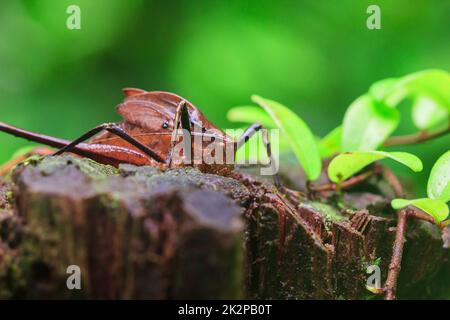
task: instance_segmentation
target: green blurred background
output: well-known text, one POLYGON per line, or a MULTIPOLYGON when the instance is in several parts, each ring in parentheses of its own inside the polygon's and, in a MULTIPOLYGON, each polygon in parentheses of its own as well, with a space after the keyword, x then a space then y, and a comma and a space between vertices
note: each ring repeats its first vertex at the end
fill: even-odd
MULTIPOLYGON (((228 108, 249 103, 251 94, 255 93, 279 101, 292 108, 306 120, 317 135, 323 135, 340 123, 345 110, 352 101, 367 90, 370 84, 379 79, 401 75, 428 68, 450 69, 450 1, 426 0, 367 1, 363 0, 312 1, 218 1, 68 0, 0 1, 0 120, 27 129, 69 139, 100 123, 119 120, 113 107, 123 99, 121 87, 131 86, 152 90, 164 90, 178 93, 200 107, 211 120, 221 127, 231 127, 237 125, 228 123, 225 116, 228 108), (371 4, 379 4, 382 14, 382 30, 368 30, 366 26, 367 8, 371 4), (67 8, 71 3, 81 7, 81 30, 66 29, 67 8)), ((402 148, 418 155, 424 160, 426 170, 417 177, 421 192, 432 164, 450 145, 448 137, 421 145, 402 148)), ((28 142, 0 133, 0 162, 6 160, 19 148, 28 142)), ((415 131, 406 111, 397 134, 415 131)))

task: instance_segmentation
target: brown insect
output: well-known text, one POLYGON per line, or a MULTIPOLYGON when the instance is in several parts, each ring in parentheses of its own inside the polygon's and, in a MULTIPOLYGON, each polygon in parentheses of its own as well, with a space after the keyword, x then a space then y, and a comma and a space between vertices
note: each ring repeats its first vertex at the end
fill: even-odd
MULTIPOLYGON (((108 123, 102 124, 90 130, 72 142, 44 135, 23 130, 0 122, 0 131, 60 149, 55 153, 47 148, 40 148, 39 153, 43 155, 57 155, 68 152, 81 156, 90 158, 100 163, 118 166, 123 163, 133 164, 138 166, 149 165, 163 169, 191 165, 203 172, 225 175, 231 174, 234 164, 207 163, 202 161, 198 163, 187 164, 182 161, 174 161, 174 147, 178 140, 178 128, 183 128, 183 134, 179 137, 183 143, 190 142, 186 149, 192 150, 193 146, 192 141, 189 136, 198 136, 210 138, 201 141, 201 149, 207 149, 211 142, 219 143, 219 146, 227 150, 226 144, 233 146, 233 162, 237 150, 243 146, 251 137, 263 128, 260 124, 256 123, 248 127, 239 139, 235 140, 213 124, 205 117, 197 107, 181 97, 172 93, 164 92, 148 92, 140 89, 126 88, 124 102, 117 106, 118 113, 123 117, 123 121, 116 123, 108 123)), ((283 193, 268 197, 267 201, 280 210, 279 223, 279 259, 282 259, 286 240, 286 222, 288 212, 291 216, 295 216, 295 205, 301 193, 287 188, 282 187, 277 174, 273 175, 276 188, 283 193)), ((268 157, 273 167, 274 163, 267 131, 263 130, 262 135, 268 157)), ((22 159, 6 165, 3 171, 9 170, 22 159)))
MULTIPOLYGON (((117 166, 122 163, 126 163, 140 166, 149 165, 165 169, 165 168, 192 165, 201 171, 223 175, 229 174, 233 169, 233 164, 228 164, 224 161, 220 163, 205 163, 204 161, 188 163, 181 161, 173 161, 174 146, 179 140, 191 143, 185 150, 193 148, 192 138, 187 135, 205 137, 210 138, 201 142, 201 149, 207 148, 211 142, 218 143, 225 151, 230 143, 233 147, 233 161, 237 150, 241 147, 256 133, 263 128, 260 124, 252 124, 237 141, 233 139, 209 121, 197 107, 176 94, 165 92, 149 92, 141 89, 125 88, 125 101, 117 106, 117 111, 123 118, 123 122, 102 124, 90 130, 72 142, 44 135, 23 130, 0 122, 0 131, 59 149, 54 155, 70 152, 81 156, 90 158, 100 163, 117 166), (179 128, 183 129, 183 134, 178 136, 179 128)), ((262 135, 271 164, 273 164, 270 143, 266 134, 262 135)), ((274 177, 276 185, 280 186, 278 177, 275 173, 274 177)), ((47 150, 42 154, 49 154, 47 150)), ((185 151, 179 155, 184 156, 185 151)))

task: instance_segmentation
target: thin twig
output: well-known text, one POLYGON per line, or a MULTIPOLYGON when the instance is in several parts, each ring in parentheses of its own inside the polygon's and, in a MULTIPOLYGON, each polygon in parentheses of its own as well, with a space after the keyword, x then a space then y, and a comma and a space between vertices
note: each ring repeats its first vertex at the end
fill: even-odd
POLYGON ((395 299, 395 293, 397 285, 398 277, 399 273, 401 269, 401 263, 403 251, 404 244, 406 235, 407 223, 407 217, 413 217, 419 219, 424 220, 431 223, 435 223, 434 218, 414 207, 409 206, 397 212, 398 218, 396 230, 395 240, 393 248, 393 252, 389 268, 388 276, 384 287, 385 295, 385 300, 391 300, 395 299))
POLYGON ((407 213, 406 209, 401 209, 403 210, 399 210, 397 214, 398 218, 396 230, 395 240, 393 248, 393 252, 390 264, 387 278, 384 289, 385 293, 386 293, 385 298, 387 300, 395 300, 395 292, 397 285, 398 276, 401 268, 401 263, 405 239, 405 235, 407 226, 407 213))
POLYGON ((433 217, 417 208, 410 206, 408 212, 408 217, 412 217, 416 219, 423 220, 433 224, 436 224, 436 220, 433 217))
POLYGON ((405 196, 404 192, 403 187, 400 182, 396 175, 392 172, 392 170, 387 167, 382 167, 382 172, 383 176, 388 183, 391 187, 395 194, 397 198, 402 198, 405 196))
MULTIPOLYGON (((391 260, 389 267, 388 274, 384 289, 386 294, 385 297, 386 300, 391 300, 395 299, 395 292, 397 285, 398 277, 401 267, 401 263, 406 232, 407 222, 407 211, 404 209, 397 212, 398 217, 395 236, 395 240, 391 260)), ((396 196, 400 198, 404 197, 404 192, 403 187, 395 174, 387 167, 382 167, 382 174, 393 190, 396 196)))
POLYGON ((314 192, 334 191, 338 189, 347 189, 351 187, 355 186, 363 182, 376 173, 376 171, 374 170, 370 170, 360 174, 352 177, 339 184, 337 184, 331 183, 319 186, 316 187, 311 185, 309 189, 310 190, 314 192))
POLYGON ((421 143, 427 141, 443 136, 450 133, 450 126, 446 128, 446 129, 430 133, 424 131, 414 134, 392 137, 388 139, 384 142, 384 146, 390 146, 405 145, 421 143))
POLYGON ((441 222, 439 225, 440 228, 443 229, 449 226, 450 224, 450 219, 448 219, 446 220, 441 222))

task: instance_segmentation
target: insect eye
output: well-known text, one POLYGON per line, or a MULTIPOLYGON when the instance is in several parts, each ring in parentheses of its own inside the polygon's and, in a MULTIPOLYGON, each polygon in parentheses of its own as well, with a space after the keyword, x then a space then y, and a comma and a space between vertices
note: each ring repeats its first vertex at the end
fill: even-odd
POLYGON ((167 129, 169 126, 168 122, 164 122, 162 125, 163 130, 164 129, 167 129))

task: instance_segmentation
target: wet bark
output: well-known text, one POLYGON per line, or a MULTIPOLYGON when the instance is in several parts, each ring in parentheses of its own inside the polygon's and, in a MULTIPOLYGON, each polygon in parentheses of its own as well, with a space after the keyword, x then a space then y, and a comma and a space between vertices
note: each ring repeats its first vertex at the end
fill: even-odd
MULTIPOLYGON (((239 172, 230 177, 203 174, 193 169, 180 169, 161 172, 153 168, 124 165, 117 169, 84 159, 64 156, 30 161, 16 168, 9 180, 0 184, 0 298, 138 298, 157 299, 200 298, 361 299, 374 297, 366 288, 366 266, 377 264, 381 267, 382 284, 386 277, 394 238, 395 214, 391 211, 387 197, 377 181, 362 187, 372 192, 353 190, 340 196, 290 200, 276 191, 272 184, 239 172), (81 271, 82 290, 69 290, 66 286, 68 265, 78 265, 81 271)), ((448 271, 448 250, 443 248, 440 231, 426 222, 410 221, 398 287, 398 298, 417 298, 442 297, 449 294, 448 271)))

